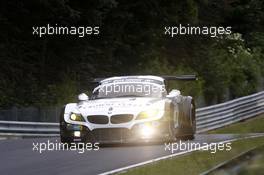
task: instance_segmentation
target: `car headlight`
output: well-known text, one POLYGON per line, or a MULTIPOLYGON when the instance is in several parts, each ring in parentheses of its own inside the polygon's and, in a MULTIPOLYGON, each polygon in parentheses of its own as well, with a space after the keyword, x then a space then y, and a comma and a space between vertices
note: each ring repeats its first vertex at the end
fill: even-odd
POLYGON ((74 121, 84 121, 84 119, 81 114, 77 114, 73 113, 70 115, 70 119, 74 121))
POLYGON ((142 124, 139 130, 139 131, 142 137, 143 136, 144 138, 148 138, 152 136, 155 132, 155 130, 153 126, 149 123, 145 123, 143 124, 142 124))
POLYGON ((159 110, 157 109, 149 109, 151 110, 144 111, 139 113, 136 119, 136 120, 145 119, 151 118, 155 118, 159 112, 159 110))

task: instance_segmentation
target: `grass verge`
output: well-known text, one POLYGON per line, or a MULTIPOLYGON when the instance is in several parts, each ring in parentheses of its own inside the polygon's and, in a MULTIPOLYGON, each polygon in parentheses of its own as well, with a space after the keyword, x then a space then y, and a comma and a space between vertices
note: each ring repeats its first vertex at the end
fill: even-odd
POLYGON ((234 133, 260 133, 264 132, 264 115, 263 115, 256 117, 252 119, 246 120, 245 121, 236 123, 229 126, 225 127, 212 131, 208 132, 210 134, 217 134, 234 133))
POLYGON ((252 175, 256 175, 263 174, 264 170, 264 146, 262 146, 261 149, 258 150, 257 154, 258 155, 251 159, 251 160, 247 166, 243 166, 240 171, 239 174, 242 175, 248 175, 248 174, 252 175))
POLYGON ((264 142, 264 136, 259 138, 254 138, 236 141, 232 143, 232 149, 229 151, 225 151, 217 152, 213 154, 208 151, 198 151, 188 154, 184 155, 174 158, 164 160, 142 167, 133 169, 128 171, 123 174, 128 175, 142 175, 142 174, 146 175, 150 174, 151 175, 158 175, 163 174, 161 175, 180 174, 189 174, 189 175, 201 173, 205 171, 226 160, 230 159, 239 154, 252 148, 253 147, 262 145, 264 142))

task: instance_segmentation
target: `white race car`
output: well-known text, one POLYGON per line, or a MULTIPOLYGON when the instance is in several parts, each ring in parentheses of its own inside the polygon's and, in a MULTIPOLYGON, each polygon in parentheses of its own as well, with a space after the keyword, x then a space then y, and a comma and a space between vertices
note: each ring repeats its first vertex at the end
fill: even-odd
POLYGON ((143 76, 126 76, 114 77, 103 79, 95 79, 97 85, 94 89, 90 98, 83 93, 78 96, 79 103, 70 103, 65 106, 60 117, 60 134, 62 142, 67 143, 78 141, 84 142, 115 143, 125 143, 146 142, 172 140, 179 138, 189 139, 193 139, 196 130, 195 107, 193 98, 189 96, 182 96, 179 90, 173 89, 167 94, 168 89, 166 86, 168 81, 173 80, 195 80, 196 76, 191 75, 177 76, 157 76, 145 75, 143 76))

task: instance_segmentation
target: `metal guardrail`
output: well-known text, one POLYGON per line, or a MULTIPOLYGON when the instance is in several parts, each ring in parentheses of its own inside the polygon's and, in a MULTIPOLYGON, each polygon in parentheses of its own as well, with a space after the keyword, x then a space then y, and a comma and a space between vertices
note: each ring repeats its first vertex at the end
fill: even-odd
POLYGON ((233 100, 223 103, 198 109, 196 111, 196 116, 197 132, 199 133, 215 129, 229 125, 233 123, 241 121, 258 115, 264 113, 264 91, 258 93, 233 100))
MULTIPOLYGON (((250 118, 258 115, 264 113, 264 91, 258 93, 240 98, 223 103, 215 105, 197 109, 196 114, 197 133, 200 133, 226 126, 236 122, 250 118)), ((59 134, 59 123, 33 122, 29 122, 7 121, 0 121, 0 132, 3 136, 6 133, 10 134, 11 133, 17 134, 18 133, 22 135, 24 134, 27 135, 31 134, 35 136, 38 135, 44 136, 42 135, 45 134, 49 135, 52 134, 59 134)))
POLYGON ((55 123, 39 122, 28 122, 10 121, 0 121, 0 131, 2 134, 0 135, 4 135, 6 133, 19 133, 22 135, 24 132, 25 134, 23 135, 28 135, 30 134, 35 135, 39 135, 43 136, 43 134, 58 134, 59 132, 59 123, 55 123))

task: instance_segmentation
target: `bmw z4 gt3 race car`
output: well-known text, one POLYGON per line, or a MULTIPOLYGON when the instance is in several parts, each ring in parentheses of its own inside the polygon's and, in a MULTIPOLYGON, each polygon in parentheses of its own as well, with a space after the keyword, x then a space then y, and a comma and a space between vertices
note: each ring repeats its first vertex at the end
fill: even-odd
POLYGON ((63 109, 60 119, 60 131, 61 141, 67 143, 78 141, 84 142, 115 143, 130 143, 141 142, 164 141, 179 139, 193 139, 196 129, 195 106, 194 99, 190 96, 183 96, 178 89, 172 89, 168 94, 167 82, 171 80, 194 80, 197 78, 193 75, 177 76, 157 76, 145 75, 143 76, 124 76, 101 79, 95 79, 97 85, 92 92, 90 99, 84 92, 78 96, 79 103, 69 103, 63 109))

